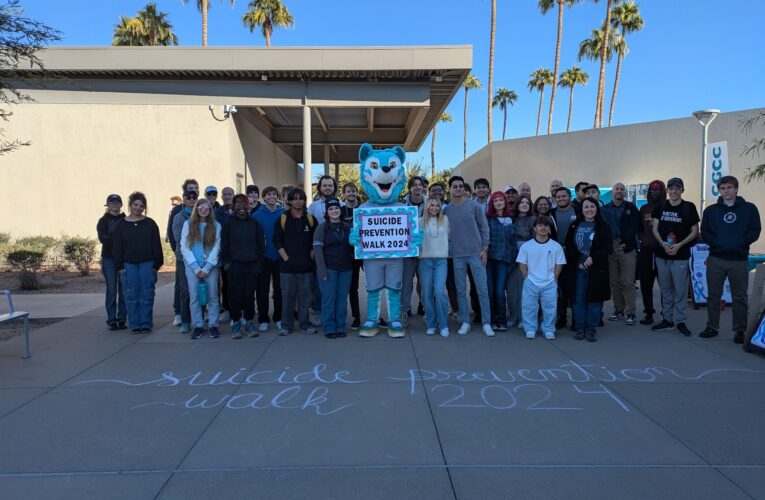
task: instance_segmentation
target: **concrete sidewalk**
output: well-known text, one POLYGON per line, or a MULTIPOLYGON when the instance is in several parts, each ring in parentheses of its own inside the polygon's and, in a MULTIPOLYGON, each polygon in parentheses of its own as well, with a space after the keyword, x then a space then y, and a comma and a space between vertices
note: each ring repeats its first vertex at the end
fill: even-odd
MULTIPOLYGON (((744 353, 728 331, 715 339, 686 338, 675 332, 652 333, 647 327, 608 323, 595 344, 575 340, 567 330, 556 341, 526 340, 518 329, 488 339, 475 328, 466 336, 426 337, 421 317, 412 318, 411 336, 397 341, 386 337, 328 340, 319 335, 276 336, 273 330, 254 339, 231 340, 224 326, 224 338, 192 341, 171 325, 172 287, 158 290, 156 332, 147 336, 105 331, 102 310, 93 310, 32 333, 33 358, 21 360, 21 338, 0 344, 0 486, 3 498, 414 498, 418 499, 557 498, 604 498, 742 499, 765 498, 765 434, 760 423, 765 412, 765 356, 744 353)), ((689 327, 696 333, 703 328, 705 311, 690 311, 689 327)), ((723 312, 722 325, 730 325, 730 310, 723 312)))

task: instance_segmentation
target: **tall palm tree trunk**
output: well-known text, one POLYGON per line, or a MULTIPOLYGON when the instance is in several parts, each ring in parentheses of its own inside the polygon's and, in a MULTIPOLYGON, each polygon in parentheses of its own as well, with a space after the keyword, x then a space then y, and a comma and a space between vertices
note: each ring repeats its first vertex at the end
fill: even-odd
POLYGON ((202 0, 202 46, 205 47, 207 46, 208 34, 208 4, 209 0, 202 0))
POLYGON ((503 131, 502 136, 503 140, 505 140, 506 124, 507 120, 507 104, 504 109, 503 127, 503 131))
POLYGON ((266 46, 269 47, 271 46, 271 30, 266 30, 265 33, 266 46))
POLYGON ((569 108, 567 124, 566 132, 569 132, 570 129, 572 116, 573 102, 574 86, 572 85, 571 87, 569 103, 569 108))
POLYGON ((489 71, 488 85, 487 104, 488 127, 487 134, 488 134, 487 143, 492 142, 492 98, 494 62, 495 42, 496 16, 496 0, 492 0, 491 5, 490 46, 489 71))
POLYGON ((468 110, 468 90, 469 89, 465 88, 465 92, 464 113, 463 117, 464 135, 463 133, 464 138, 463 147, 463 159, 465 159, 467 155, 467 142, 468 130, 467 126, 468 110))
POLYGON ((437 122, 433 128, 431 140, 431 178, 434 178, 436 170, 435 163, 435 145, 437 129, 437 122))
POLYGON ((597 95, 595 121, 594 128, 598 128, 602 127, 602 116, 604 96, 605 74, 608 43, 610 36, 611 13, 613 0, 608 0, 607 5, 607 13, 605 23, 603 27, 603 41, 600 56, 600 72, 597 95))
POLYGON ((616 67, 614 85, 610 105, 608 125, 610 127, 612 126, 612 122, 614 109, 620 75, 620 70, 623 56, 619 53, 617 60, 617 65, 616 67))
POLYGON ((554 66, 554 77, 552 85, 552 90, 550 102, 547 134, 552 134, 553 114, 554 104, 556 95, 556 91, 559 73, 560 47, 561 49, 563 26, 563 0, 557 0, 558 6, 558 26, 556 48, 554 66))
POLYGON ((541 120, 541 116, 543 103, 543 92, 544 88, 540 89, 540 98, 538 112, 538 117, 536 131, 536 136, 540 135, 539 134, 541 120))

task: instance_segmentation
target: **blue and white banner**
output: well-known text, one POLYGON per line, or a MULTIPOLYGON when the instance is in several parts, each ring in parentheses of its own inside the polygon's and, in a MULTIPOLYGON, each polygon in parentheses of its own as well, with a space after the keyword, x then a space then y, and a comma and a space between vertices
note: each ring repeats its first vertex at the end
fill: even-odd
MULTIPOLYGON (((691 282, 693 293, 694 302, 697 304, 706 304, 708 295, 707 282, 706 276, 707 270, 707 259, 709 255, 709 246, 703 243, 699 243, 691 247, 691 257, 689 262, 689 266, 691 270, 691 282)), ((726 303, 732 303, 731 293, 729 280, 726 279, 723 290, 722 300, 726 303)))
POLYGON ((412 244, 412 235, 418 231, 418 216, 417 207, 407 206, 394 206, 390 207, 378 207, 358 208, 353 211, 354 223, 354 228, 359 227, 359 241, 355 248, 355 259, 370 259, 408 257, 415 257, 419 255, 419 247, 412 244))
POLYGON ((720 194, 717 188, 717 184, 723 176, 729 175, 729 169, 727 141, 712 143, 708 144, 707 148, 706 183, 706 192, 705 197, 707 206, 716 202, 720 194))

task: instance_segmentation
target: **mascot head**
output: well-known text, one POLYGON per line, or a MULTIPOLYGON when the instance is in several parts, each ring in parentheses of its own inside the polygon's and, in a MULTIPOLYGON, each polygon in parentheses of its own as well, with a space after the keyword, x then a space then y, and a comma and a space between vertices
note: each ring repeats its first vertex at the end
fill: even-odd
POLYGON ((375 150, 371 145, 364 143, 359 150, 360 170, 360 182, 369 199, 374 202, 382 204, 396 202, 406 184, 405 165, 405 150, 399 146, 387 149, 375 150))

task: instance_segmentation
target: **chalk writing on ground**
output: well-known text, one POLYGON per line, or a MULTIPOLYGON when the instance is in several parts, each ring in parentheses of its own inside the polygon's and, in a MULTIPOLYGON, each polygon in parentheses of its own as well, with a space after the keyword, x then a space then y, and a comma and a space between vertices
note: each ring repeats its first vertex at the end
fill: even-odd
POLYGON ((712 376, 727 373, 763 373, 756 370, 737 368, 717 368, 689 373, 666 367, 642 367, 620 368, 569 361, 553 367, 470 371, 435 369, 410 369, 401 376, 371 378, 353 375, 349 369, 332 371, 326 363, 318 363, 308 370, 286 366, 280 369, 255 371, 244 368, 206 372, 202 370, 187 374, 169 371, 147 380, 103 379, 81 381, 75 385, 102 384, 141 387, 178 388, 231 387, 234 391, 221 395, 197 393, 170 400, 151 401, 133 405, 131 409, 159 406, 178 407, 185 413, 194 410, 224 409, 229 410, 260 410, 271 409, 312 412, 320 416, 329 416, 361 403, 362 391, 332 391, 333 386, 357 387, 364 384, 400 382, 411 397, 426 389, 431 404, 441 408, 542 411, 582 411, 597 397, 613 402, 616 411, 630 412, 629 405, 605 384, 616 382, 630 382, 642 384, 699 381, 712 376), (246 390, 248 386, 264 386, 254 392, 246 390))

